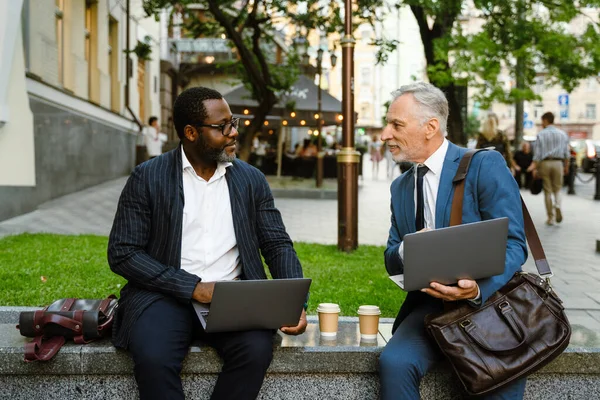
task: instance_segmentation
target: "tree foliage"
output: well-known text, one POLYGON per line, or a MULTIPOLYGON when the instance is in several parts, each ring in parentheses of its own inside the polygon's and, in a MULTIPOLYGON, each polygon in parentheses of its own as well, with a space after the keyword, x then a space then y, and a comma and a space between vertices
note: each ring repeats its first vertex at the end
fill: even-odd
MULTIPOLYGON (((316 0, 143 0, 144 9, 147 14, 158 16, 160 10, 169 7, 188 16, 185 28, 193 37, 217 37, 224 33, 238 54, 238 59, 228 65, 248 88, 253 98, 260 104, 254 112, 254 117, 244 133, 240 157, 247 160, 251 141, 255 132, 259 131, 265 119, 281 96, 288 92, 300 73, 300 56, 298 50, 291 45, 280 60, 275 59, 274 50, 285 41, 285 30, 290 24, 295 24, 301 37, 306 38, 311 31, 317 30, 324 36, 343 33, 343 13, 342 4, 335 0, 327 2, 316 0), (198 18, 199 13, 188 8, 191 4, 198 5, 203 9, 202 18, 198 18)), ((357 0, 353 12, 355 28, 364 23, 376 24, 385 9, 384 0, 357 0)), ((375 44, 381 49, 377 56, 380 61, 385 61, 384 53, 394 49, 397 41, 380 37, 375 44)))

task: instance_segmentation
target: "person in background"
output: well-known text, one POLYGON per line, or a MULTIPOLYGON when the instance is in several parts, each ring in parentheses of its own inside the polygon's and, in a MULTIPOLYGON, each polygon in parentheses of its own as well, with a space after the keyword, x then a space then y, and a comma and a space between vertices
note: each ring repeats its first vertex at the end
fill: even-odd
POLYGON ((529 188, 532 180, 532 172, 527 170, 532 162, 533 158, 533 154, 531 150, 531 144, 525 140, 521 145, 521 149, 515 152, 514 156, 515 170, 515 178, 520 188, 529 188))
POLYGON ((505 133, 498 129, 498 116, 494 113, 489 113, 483 123, 481 132, 479 134, 476 146, 477 149, 492 147, 501 154, 505 160, 508 167, 514 173, 515 166, 509 141, 505 133))
POLYGON ((162 154, 162 149, 163 143, 165 143, 167 139, 166 135, 160 132, 160 127, 158 118, 154 116, 151 116, 148 121, 149 127, 145 131, 145 143, 149 159, 156 157, 162 154))
POLYGON ((542 115, 541 120, 543 128, 538 134, 533 146, 533 161, 527 170, 533 172, 533 176, 539 175, 543 182, 543 189, 545 197, 545 204, 548 218, 545 224, 550 225, 562 222, 563 218, 561 207, 561 198, 560 193, 563 183, 563 175, 568 175, 569 154, 569 139, 567 134, 563 131, 554 126, 554 113, 548 112, 542 115))
POLYGON ((383 160, 382 143, 378 138, 377 135, 373 135, 370 143, 369 144, 369 151, 371 159, 372 165, 372 177, 375 181, 378 179, 379 163, 383 160))

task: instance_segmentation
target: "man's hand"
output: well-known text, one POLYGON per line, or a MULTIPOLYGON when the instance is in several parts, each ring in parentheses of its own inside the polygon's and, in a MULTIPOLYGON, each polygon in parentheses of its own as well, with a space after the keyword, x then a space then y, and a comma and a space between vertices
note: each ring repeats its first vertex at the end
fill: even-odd
POLYGON ((294 327, 282 327, 280 328, 281 332, 282 332, 288 335, 299 335, 305 332, 307 325, 307 321, 306 314, 305 310, 302 310, 302 311, 298 325, 294 327))
POLYGON ((476 281, 467 279, 458 280, 458 286, 446 286, 436 282, 430 282, 430 288, 421 289, 421 291, 437 298, 447 301, 470 300, 475 299, 478 293, 478 286, 476 281))
POLYGON ((532 162, 528 168, 527 167, 527 172, 531 172, 535 174, 535 172, 537 168, 537 164, 536 162, 532 162))
POLYGON ((215 282, 198 282, 193 292, 192 297, 195 300, 201 303, 211 303, 214 290, 215 282))

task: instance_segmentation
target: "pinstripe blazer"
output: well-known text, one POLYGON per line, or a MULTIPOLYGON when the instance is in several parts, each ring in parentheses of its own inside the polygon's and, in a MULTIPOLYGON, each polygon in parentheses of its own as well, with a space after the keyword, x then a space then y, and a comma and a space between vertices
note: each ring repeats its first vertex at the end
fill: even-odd
MULTIPOLYGON (((181 145, 178 148, 146 162, 136 167, 122 191, 109 239, 108 250, 108 260, 111 270, 127 279, 128 283, 123 287, 113 329, 113 343, 118 347, 127 347, 131 328, 144 309, 153 302, 166 296, 170 296, 184 303, 190 303, 194 289, 200 278, 180 268, 184 196, 182 174, 181 145)), ((275 207, 271 191, 264 176, 259 170, 240 160, 234 160, 233 165, 227 168, 226 179, 228 184, 234 228, 242 266, 242 279, 268 279, 261 258, 261 252, 273 278, 302 278, 302 270, 291 240, 286 232, 280 213, 275 207)))

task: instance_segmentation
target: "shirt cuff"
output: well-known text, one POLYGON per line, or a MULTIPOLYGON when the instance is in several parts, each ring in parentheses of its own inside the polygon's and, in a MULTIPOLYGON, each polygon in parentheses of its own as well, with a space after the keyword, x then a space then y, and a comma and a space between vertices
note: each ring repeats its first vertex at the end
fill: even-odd
POLYGON ((403 261, 403 242, 401 242, 399 248, 398 252, 399 254, 400 259, 403 261))
POLYGON ((482 303, 481 295, 480 291, 479 286, 477 286, 478 292, 477 291, 477 296, 473 299, 468 299, 467 301, 473 305, 476 306, 480 306, 482 303))

